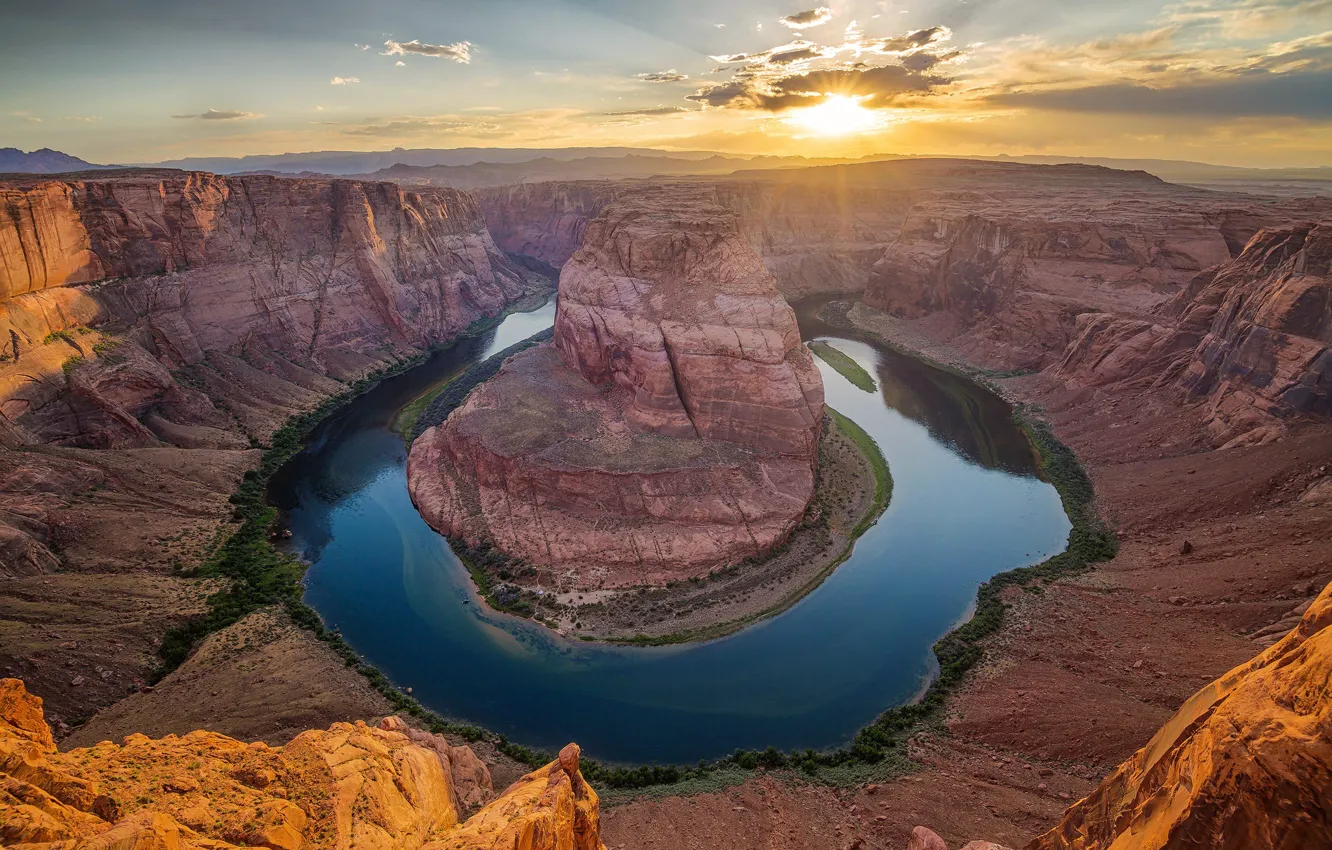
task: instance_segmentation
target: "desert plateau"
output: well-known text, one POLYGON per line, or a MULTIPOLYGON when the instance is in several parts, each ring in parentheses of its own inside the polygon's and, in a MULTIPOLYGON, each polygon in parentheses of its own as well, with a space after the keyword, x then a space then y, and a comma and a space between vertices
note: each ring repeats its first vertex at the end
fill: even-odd
POLYGON ((15 7, 0 33, 0 433, 0 847, 38 850, 1332 850, 1332 114, 1332 6, 1311 0, 1162 0, 1100 7, 1043 0, 717 4, 620 2, 158 4, 129 1, 15 7))

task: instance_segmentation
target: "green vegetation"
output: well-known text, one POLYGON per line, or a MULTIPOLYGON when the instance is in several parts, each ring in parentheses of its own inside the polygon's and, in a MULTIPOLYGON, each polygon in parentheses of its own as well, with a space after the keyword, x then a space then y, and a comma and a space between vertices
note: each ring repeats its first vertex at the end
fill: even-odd
MULTIPOLYGON (((1114 555, 1117 542, 1095 515, 1093 486, 1075 456, 1029 409, 1017 408, 1013 414, 1039 453, 1043 476, 1056 487, 1072 525, 1066 550, 1042 563, 999 574, 980 587, 974 618, 939 640, 934 647, 940 674, 917 703, 889 709, 858 733, 849 745, 830 751, 741 750, 720 759, 691 766, 615 766, 584 758, 581 766, 586 779, 617 796, 679 794, 721 788, 741 782, 755 769, 785 770, 805 780, 842 785, 895 775, 914 769, 906 754, 906 741, 919 730, 941 722, 947 700, 985 653, 980 643, 1001 628, 1006 608, 1000 594, 1009 586, 1035 589, 1060 577, 1077 574, 1114 555)), ((265 605, 282 604, 295 622, 329 645, 348 667, 360 673, 398 711, 411 716, 431 731, 458 735, 469 741, 489 741, 508 757, 534 768, 549 762, 554 755, 514 743, 480 727, 448 721, 397 688, 380 670, 365 662, 339 634, 326 628, 315 611, 301 601, 301 563, 273 548, 269 535, 277 513, 262 498, 270 475, 301 449, 303 439, 319 421, 384 378, 422 363, 425 355, 392 364, 350 385, 346 391, 310 411, 293 417, 272 437, 258 468, 249 472, 232 498, 239 527, 194 574, 224 579, 224 587, 208 599, 208 613, 172 630, 162 645, 160 677, 180 664, 201 639, 265 605)), ((473 367, 446 386, 423 407, 412 434, 444 420, 477 384, 496 373, 502 360, 541 339, 540 334, 473 367)), ((869 457, 877 475, 874 508, 856 529, 857 537, 874 522, 891 497, 892 481, 887 465, 872 438, 851 421, 829 409, 835 423, 869 457)), ((486 566, 487 549, 460 549, 484 596, 496 593, 480 566, 486 566)), ((522 563, 505 563, 505 570, 522 570, 522 563)))
POLYGON ((810 349, 836 371, 858 388, 869 393, 874 393, 877 389, 877 385, 873 377, 850 356, 823 341, 817 341, 809 344, 810 349))
POLYGON ((80 355, 75 355, 66 359, 62 364, 62 371, 66 377, 70 376, 73 370, 84 362, 84 357, 80 355))
POLYGON ((304 567, 296 558, 278 551, 270 542, 270 533, 278 512, 266 504, 264 494, 269 478, 284 463, 301 450, 304 438, 321 420, 386 377, 397 374, 422 362, 425 355, 394 362, 350 384, 343 393, 329 398, 314 409, 291 417, 272 437, 256 469, 248 470, 230 501, 234 505, 232 519, 240 525, 191 575, 224 580, 224 587, 207 599, 208 612, 168 631, 159 652, 161 660, 158 678, 179 666, 203 637, 233 624, 256 609, 273 604, 299 604, 304 567))
POLYGON ((456 378, 445 385, 425 404, 416 418, 409 439, 414 440, 429 428, 442 423, 453 411, 459 407, 476 386, 497 374, 505 361, 513 355, 553 338, 553 327, 506 348, 483 361, 473 365, 456 378))
POLYGON ((872 468, 876 483, 875 493, 871 508, 854 529, 851 538, 852 543, 867 531, 878 519, 886 509, 890 501, 893 487, 893 480, 887 463, 878 445, 871 436, 858 425, 831 407, 826 407, 827 412, 839 430, 856 444, 863 456, 867 458, 872 468))

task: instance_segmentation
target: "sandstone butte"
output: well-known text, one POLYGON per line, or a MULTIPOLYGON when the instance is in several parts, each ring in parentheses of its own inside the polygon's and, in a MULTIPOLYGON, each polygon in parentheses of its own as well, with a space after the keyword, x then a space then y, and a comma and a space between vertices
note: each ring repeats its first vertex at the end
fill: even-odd
POLYGON ((782 541, 802 518, 813 494, 823 407, 822 379, 799 335, 795 317, 729 211, 694 193, 646 191, 608 208, 587 226, 584 243, 563 268, 553 342, 516 355, 444 422, 414 441, 407 466, 413 499, 431 526, 471 544, 490 543, 512 556, 555 570, 580 587, 663 583, 763 554, 782 541))
POLYGON ((280 748, 202 731, 154 740, 134 733, 118 744, 106 740, 92 747, 59 753, 43 716, 42 700, 28 693, 19 679, 0 679, 0 845, 27 850, 213 850, 245 847, 296 850, 303 848, 359 848, 393 850, 601 850, 598 797, 579 772, 579 747, 570 743, 553 763, 524 776, 464 821, 463 811, 493 796, 488 769, 465 747, 452 747, 441 737, 413 729, 396 717, 387 717, 376 728, 362 722, 334 724, 329 730, 308 730, 280 748))

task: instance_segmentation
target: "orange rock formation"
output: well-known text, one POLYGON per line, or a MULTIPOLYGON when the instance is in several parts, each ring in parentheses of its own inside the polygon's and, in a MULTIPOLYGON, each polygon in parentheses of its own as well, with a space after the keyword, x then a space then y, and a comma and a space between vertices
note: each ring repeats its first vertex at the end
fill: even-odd
POLYGON ((598 796, 579 774, 579 749, 571 743, 552 764, 526 775, 464 822, 463 808, 482 801, 489 793, 489 774, 467 747, 450 747, 442 738, 413 730, 392 716, 375 728, 360 722, 304 732, 282 748, 244 742, 204 731, 152 740, 141 734, 79 750, 58 752, 43 716, 41 699, 27 693, 20 680, 0 679, 0 845, 28 850, 223 850, 244 847, 296 850, 303 848, 381 848, 385 850, 600 850, 598 796))
POLYGON ((1332 592, 1331 585, 1312 603, 1295 630, 1251 661, 1232 670, 1191 697, 1147 745, 1113 772, 1093 793, 1070 808, 1059 826, 1029 844, 1027 850, 1172 850, 1186 848, 1302 850, 1325 845, 1332 828, 1332 592))

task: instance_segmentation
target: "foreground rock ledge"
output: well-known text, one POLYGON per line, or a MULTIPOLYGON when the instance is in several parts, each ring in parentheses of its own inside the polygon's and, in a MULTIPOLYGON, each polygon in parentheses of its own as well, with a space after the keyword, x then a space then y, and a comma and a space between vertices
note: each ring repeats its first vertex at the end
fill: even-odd
POLYGON ((451 747, 442 737, 412 729, 396 717, 386 718, 377 729, 360 722, 304 732, 282 748, 243 742, 204 730, 155 740, 131 734, 120 745, 107 741, 86 749, 58 752, 43 716, 42 703, 15 678, 0 680, 0 846, 30 848, 226 850, 235 847, 267 847, 276 850, 348 847, 417 850, 601 850, 598 797, 579 772, 579 747, 570 743, 550 765, 528 774, 463 823, 460 811, 491 796, 489 772, 467 747, 451 747))
POLYGON ((583 246, 563 269, 553 342, 515 356, 441 425, 428 430, 414 443, 407 467, 413 499, 431 526, 470 545, 489 544, 518 559, 557 571, 563 583, 577 587, 609 587, 665 583, 763 554, 788 537, 812 499, 823 406, 822 380, 800 336, 794 315, 738 226, 734 215, 693 192, 665 188, 613 205, 589 225, 583 246))

